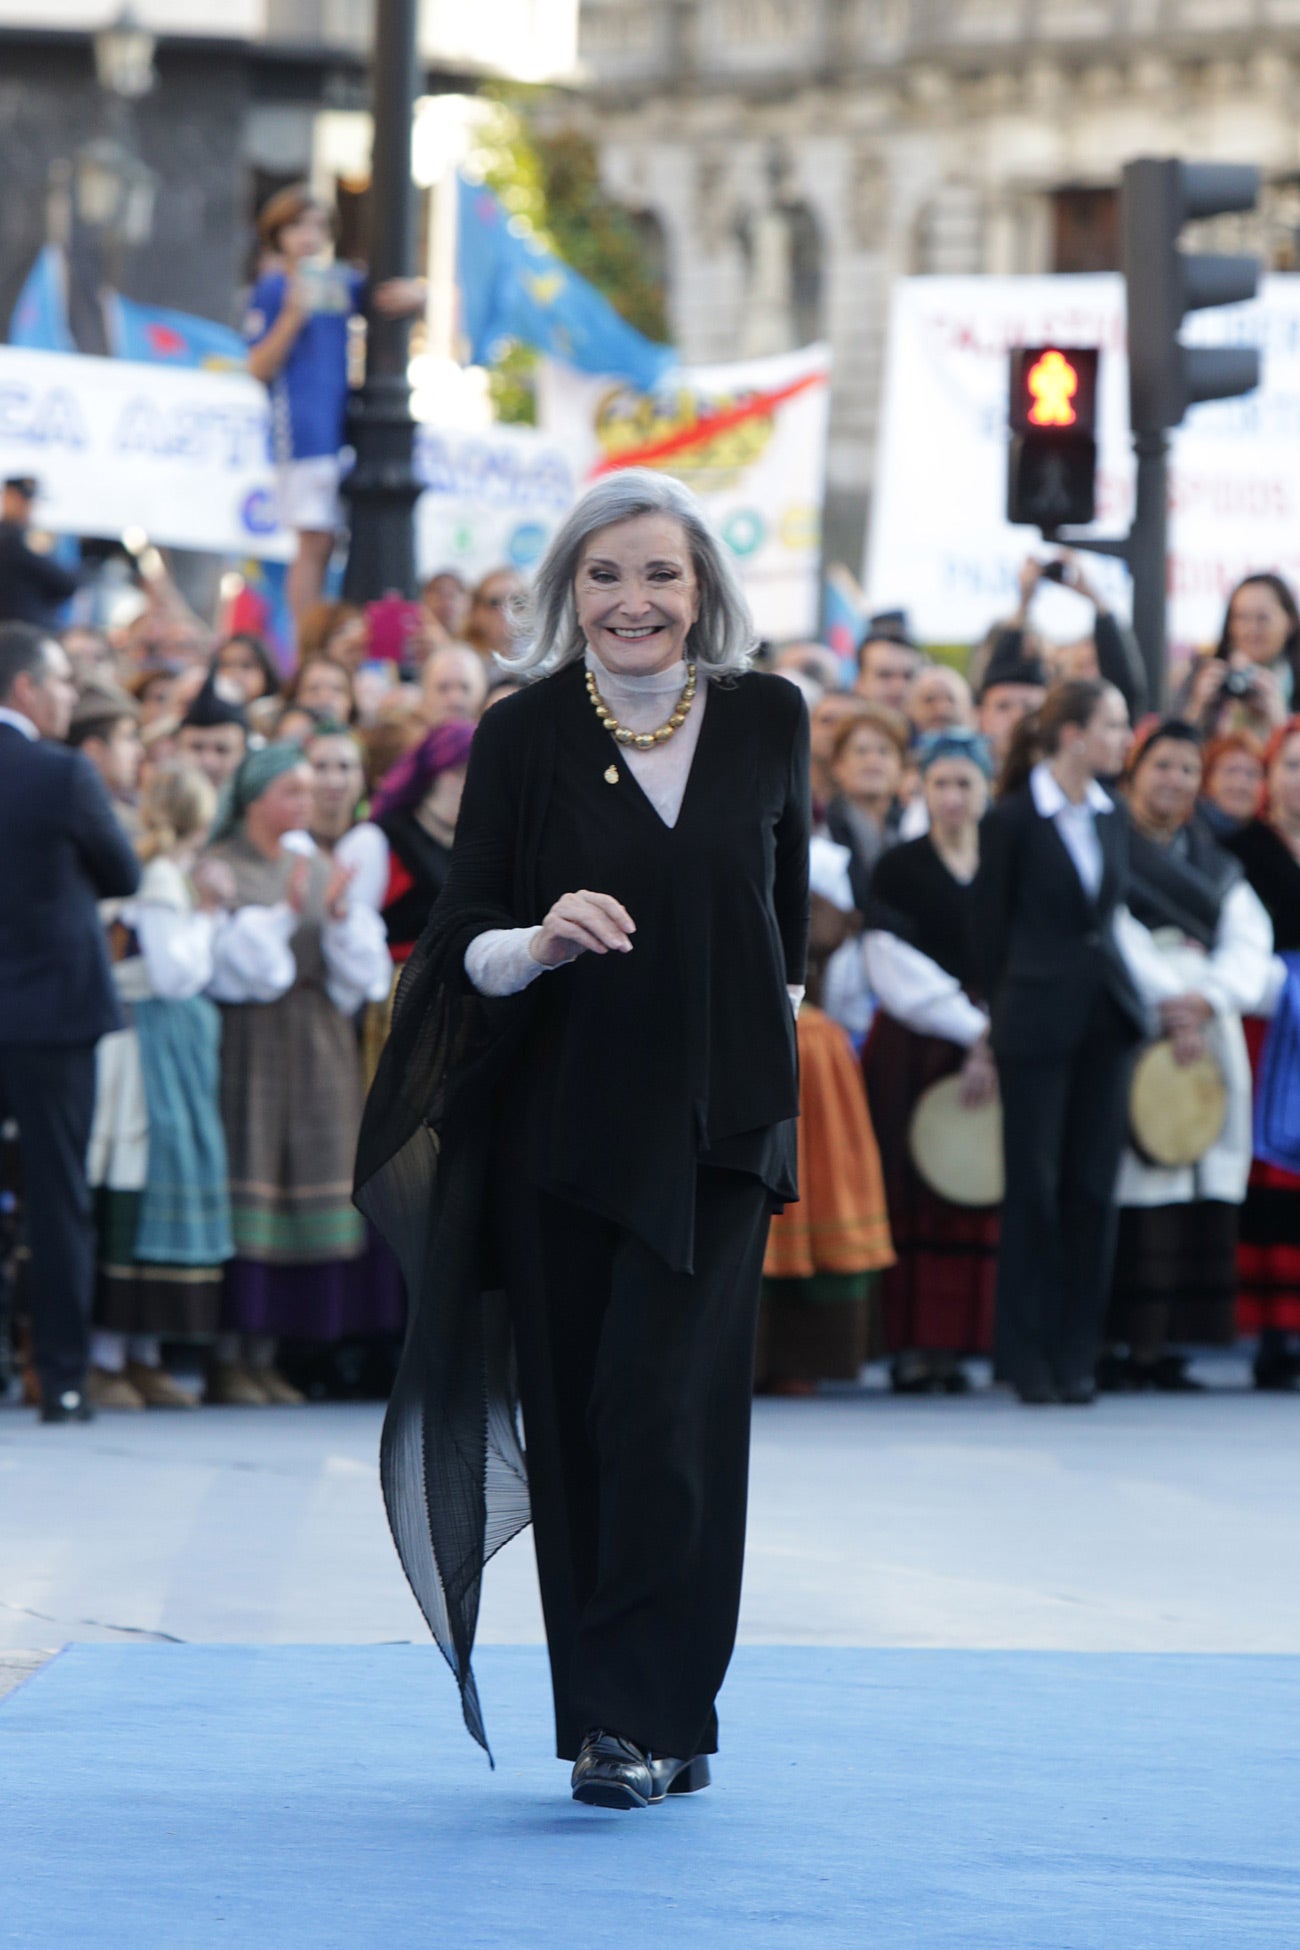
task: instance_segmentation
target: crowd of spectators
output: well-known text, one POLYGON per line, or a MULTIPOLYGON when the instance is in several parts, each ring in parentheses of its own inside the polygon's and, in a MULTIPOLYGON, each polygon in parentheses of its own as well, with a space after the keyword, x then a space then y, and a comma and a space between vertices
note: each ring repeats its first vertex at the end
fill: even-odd
MULTIPOLYGON (((396 657, 375 657, 373 613, 321 599, 302 608, 296 664, 286 674, 262 638, 240 630, 215 639, 160 571, 145 579, 142 612, 123 629, 0 627, 0 737, 79 754, 75 795, 96 791, 134 865, 84 832, 69 842, 91 860, 108 996, 69 1003, 55 1037, 83 1059, 60 1170, 36 1187, 55 1142, 0 1030, 0 1115, 8 1116, 5 1170, 28 1224, 4 1237, 7 1319, 28 1396, 51 1411, 79 1391, 74 1307, 42 1327, 42 1292, 51 1280, 86 1284, 85 1394, 101 1407, 295 1403, 307 1393, 384 1389, 404 1324, 399 1271, 350 1204, 350 1163, 364 1091, 384 1036, 395 981, 445 881, 475 722, 519 682, 507 664, 522 585, 505 567, 469 587, 450 569, 430 578, 396 657), (81 1191, 67 1157, 81 1144, 87 1163, 81 1191)), ((996 1094, 980 980, 968 951, 982 816, 1012 751, 1060 684, 1100 683, 1140 727, 1147 699, 1138 648, 1070 556, 1024 565, 1019 606, 966 652, 925 653, 897 615, 872 619, 850 670, 819 642, 762 648, 761 660, 802 689, 810 708, 813 799, 813 973, 799 1034, 805 1077, 821 1077, 805 1110, 804 1203, 774 1226, 757 1384, 799 1394, 883 1358, 899 1391, 966 1388, 971 1357, 992 1355, 997 1212, 948 1204, 918 1179, 905 1129, 922 1087, 952 1073, 973 1106, 996 1094), (1035 600, 1045 578, 1072 587, 1094 611, 1088 635, 1055 645, 1035 625, 1035 600)), ((1158 847, 1194 831, 1218 854, 1263 824, 1291 847, 1297 823, 1295 694, 1300 618, 1284 582, 1259 575, 1232 596, 1220 645, 1190 668, 1174 701, 1183 729, 1144 727, 1126 773, 1110 782, 1158 847), (1181 738, 1181 799, 1160 753, 1181 738)), ((1293 1387, 1300 1376, 1300 1189, 1276 1179, 1249 1191, 1269 1209, 1240 1250, 1257 1255, 1235 1310, 1203 1308, 1190 1335, 1169 1292, 1162 1313, 1128 1292, 1108 1329, 1106 1373, 1115 1385, 1191 1386, 1184 1342, 1257 1334, 1259 1385, 1293 1387)), ((1253 970, 1293 943, 1248 844, 1241 856, 1272 927, 1266 943, 1253 915, 1231 951, 1253 970)), ((14 875, 0 922, 0 981, 30 968, 14 875)), ((1224 971, 1206 1016, 1263 1016, 1261 999, 1224 971)), ((1153 1021, 1202 1052, 1204 1023, 1179 1015, 1152 975, 1153 1021)))
POLYGON ((294 1403, 306 1392, 383 1391, 404 1329, 404 1295, 396 1265, 350 1205, 350 1176, 363 1093, 385 1032, 395 976, 422 928, 446 874, 474 724, 512 682, 494 652, 507 645, 516 574, 501 568, 471 587, 452 569, 431 577, 397 660, 373 656, 373 613, 323 600, 304 614, 300 655, 287 675, 258 634, 205 630, 156 562, 142 581, 144 606, 127 626, 109 631, 32 622, 0 624, 0 758, 19 799, 44 793, 51 749, 71 768, 49 791, 76 801, 65 820, 52 802, 27 847, 38 878, 52 860, 100 904, 42 912, 36 886, 11 874, 0 920, 0 981, 14 1001, 26 984, 49 993, 50 1018, 0 1029, 0 1105, 9 1206, 21 1219, 0 1241, 4 1343, 23 1370, 25 1394, 57 1420, 66 1397, 82 1408, 294 1403), (9 1038, 63 1048, 64 1089, 33 1098, 9 1038), (51 1282, 72 1289, 62 1316, 42 1301, 51 1282), (48 1245, 59 1235, 74 1245, 72 1270, 48 1245), (63 1136, 62 1171, 48 1169, 49 1145, 63 1136), (86 994, 68 981, 82 963, 86 994))

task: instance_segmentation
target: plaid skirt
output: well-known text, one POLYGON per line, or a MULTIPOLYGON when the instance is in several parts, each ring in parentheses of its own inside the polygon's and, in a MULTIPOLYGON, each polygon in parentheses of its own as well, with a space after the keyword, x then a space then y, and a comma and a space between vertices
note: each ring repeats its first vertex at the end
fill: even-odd
MULTIPOLYGON (((1266 1331, 1300 1332, 1300 1176, 1256 1158, 1252 1165, 1246 1199, 1241 1211, 1237 1261, 1237 1328, 1242 1335, 1251 1335, 1266 1331)), ((1257 1080, 1269 1023, 1249 1016, 1243 1022, 1254 1076, 1257 1080)))
POLYGON ((863 1067, 874 1126, 879 1137, 896 1263, 881 1276, 881 1312, 887 1352, 919 1351, 982 1354, 992 1349, 1000 1211, 958 1207, 933 1192, 917 1175, 908 1148, 908 1131, 914 1106, 926 1087, 961 1068, 965 1052, 946 1040, 917 1034, 882 1011, 876 1015, 863 1054, 863 1067))
POLYGON ((237 1259, 270 1265, 302 1265, 359 1258, 364 1248, 364 1223, 351 1201, 353 1166, 362 1108, 361 1064, 354 1027, 319 987, 301 982, 274 1003, 222 1005, 221 1109, 229 1158, 232 1230, 237 1259))

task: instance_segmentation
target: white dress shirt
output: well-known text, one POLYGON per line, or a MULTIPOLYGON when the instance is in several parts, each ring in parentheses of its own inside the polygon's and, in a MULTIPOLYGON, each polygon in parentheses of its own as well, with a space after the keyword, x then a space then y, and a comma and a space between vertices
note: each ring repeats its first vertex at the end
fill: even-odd
POLYGON ((1039 815, 1053 821, 1077 871, 1080 882, 1091 899, 1095 900, 1100 889, 1104 867, 1102 850, 1096 827, 1096 817, 1114 812, 1113 801, 1095 780, 1089 781, 1083 802, 1071 801, 1051 771, 1048 761, 1040 761, 1030 774, 1030 789, 1039 815))
POLYGON ((18 731, 31 742, 39 741, 40 735, 38 728, 26 715, 8 707, 0 706, 0 724, 7 724, 18 731))

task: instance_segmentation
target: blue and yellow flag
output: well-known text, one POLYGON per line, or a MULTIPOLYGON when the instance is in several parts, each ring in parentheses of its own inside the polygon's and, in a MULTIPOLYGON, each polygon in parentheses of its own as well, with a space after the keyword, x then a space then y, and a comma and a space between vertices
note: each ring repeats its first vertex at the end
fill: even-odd
POLYGON ((460 179, 457 272, 462 301, 462 324, 474 364, 489 364, 507 341, 521 341, 583 371, 620 377, 647 391, 678 361, 672 347, 654 343, 622 319, 602 293, 552 253, 535 242, 488 188, 460 179))

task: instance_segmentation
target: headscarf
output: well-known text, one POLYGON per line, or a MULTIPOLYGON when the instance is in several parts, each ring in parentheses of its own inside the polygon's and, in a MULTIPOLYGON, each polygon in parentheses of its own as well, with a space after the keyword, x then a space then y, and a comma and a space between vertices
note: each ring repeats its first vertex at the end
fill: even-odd
POLYGON ((938 761, 953 759, 963 759, 975 765, 986 779, 991 781, 994 770, 993 758, 987 739, 967 727, 953 726, 926 734, 918 742, 914 756, 916 764, 922 776, 938 761))
POLYGON ((249 807, 259 799, 278 777, 304 763, 303 749, 292 742, 265 746, 247 755, 223 790, 209 844, 225 839, 238 830, 249 807))
POLYGON ((377 819, 418 806, 440 774, 464 764, 467 760, 475 729, 472 723, 452 720, 436 727, 389 771, 371 800, 371 818, 377 819))

